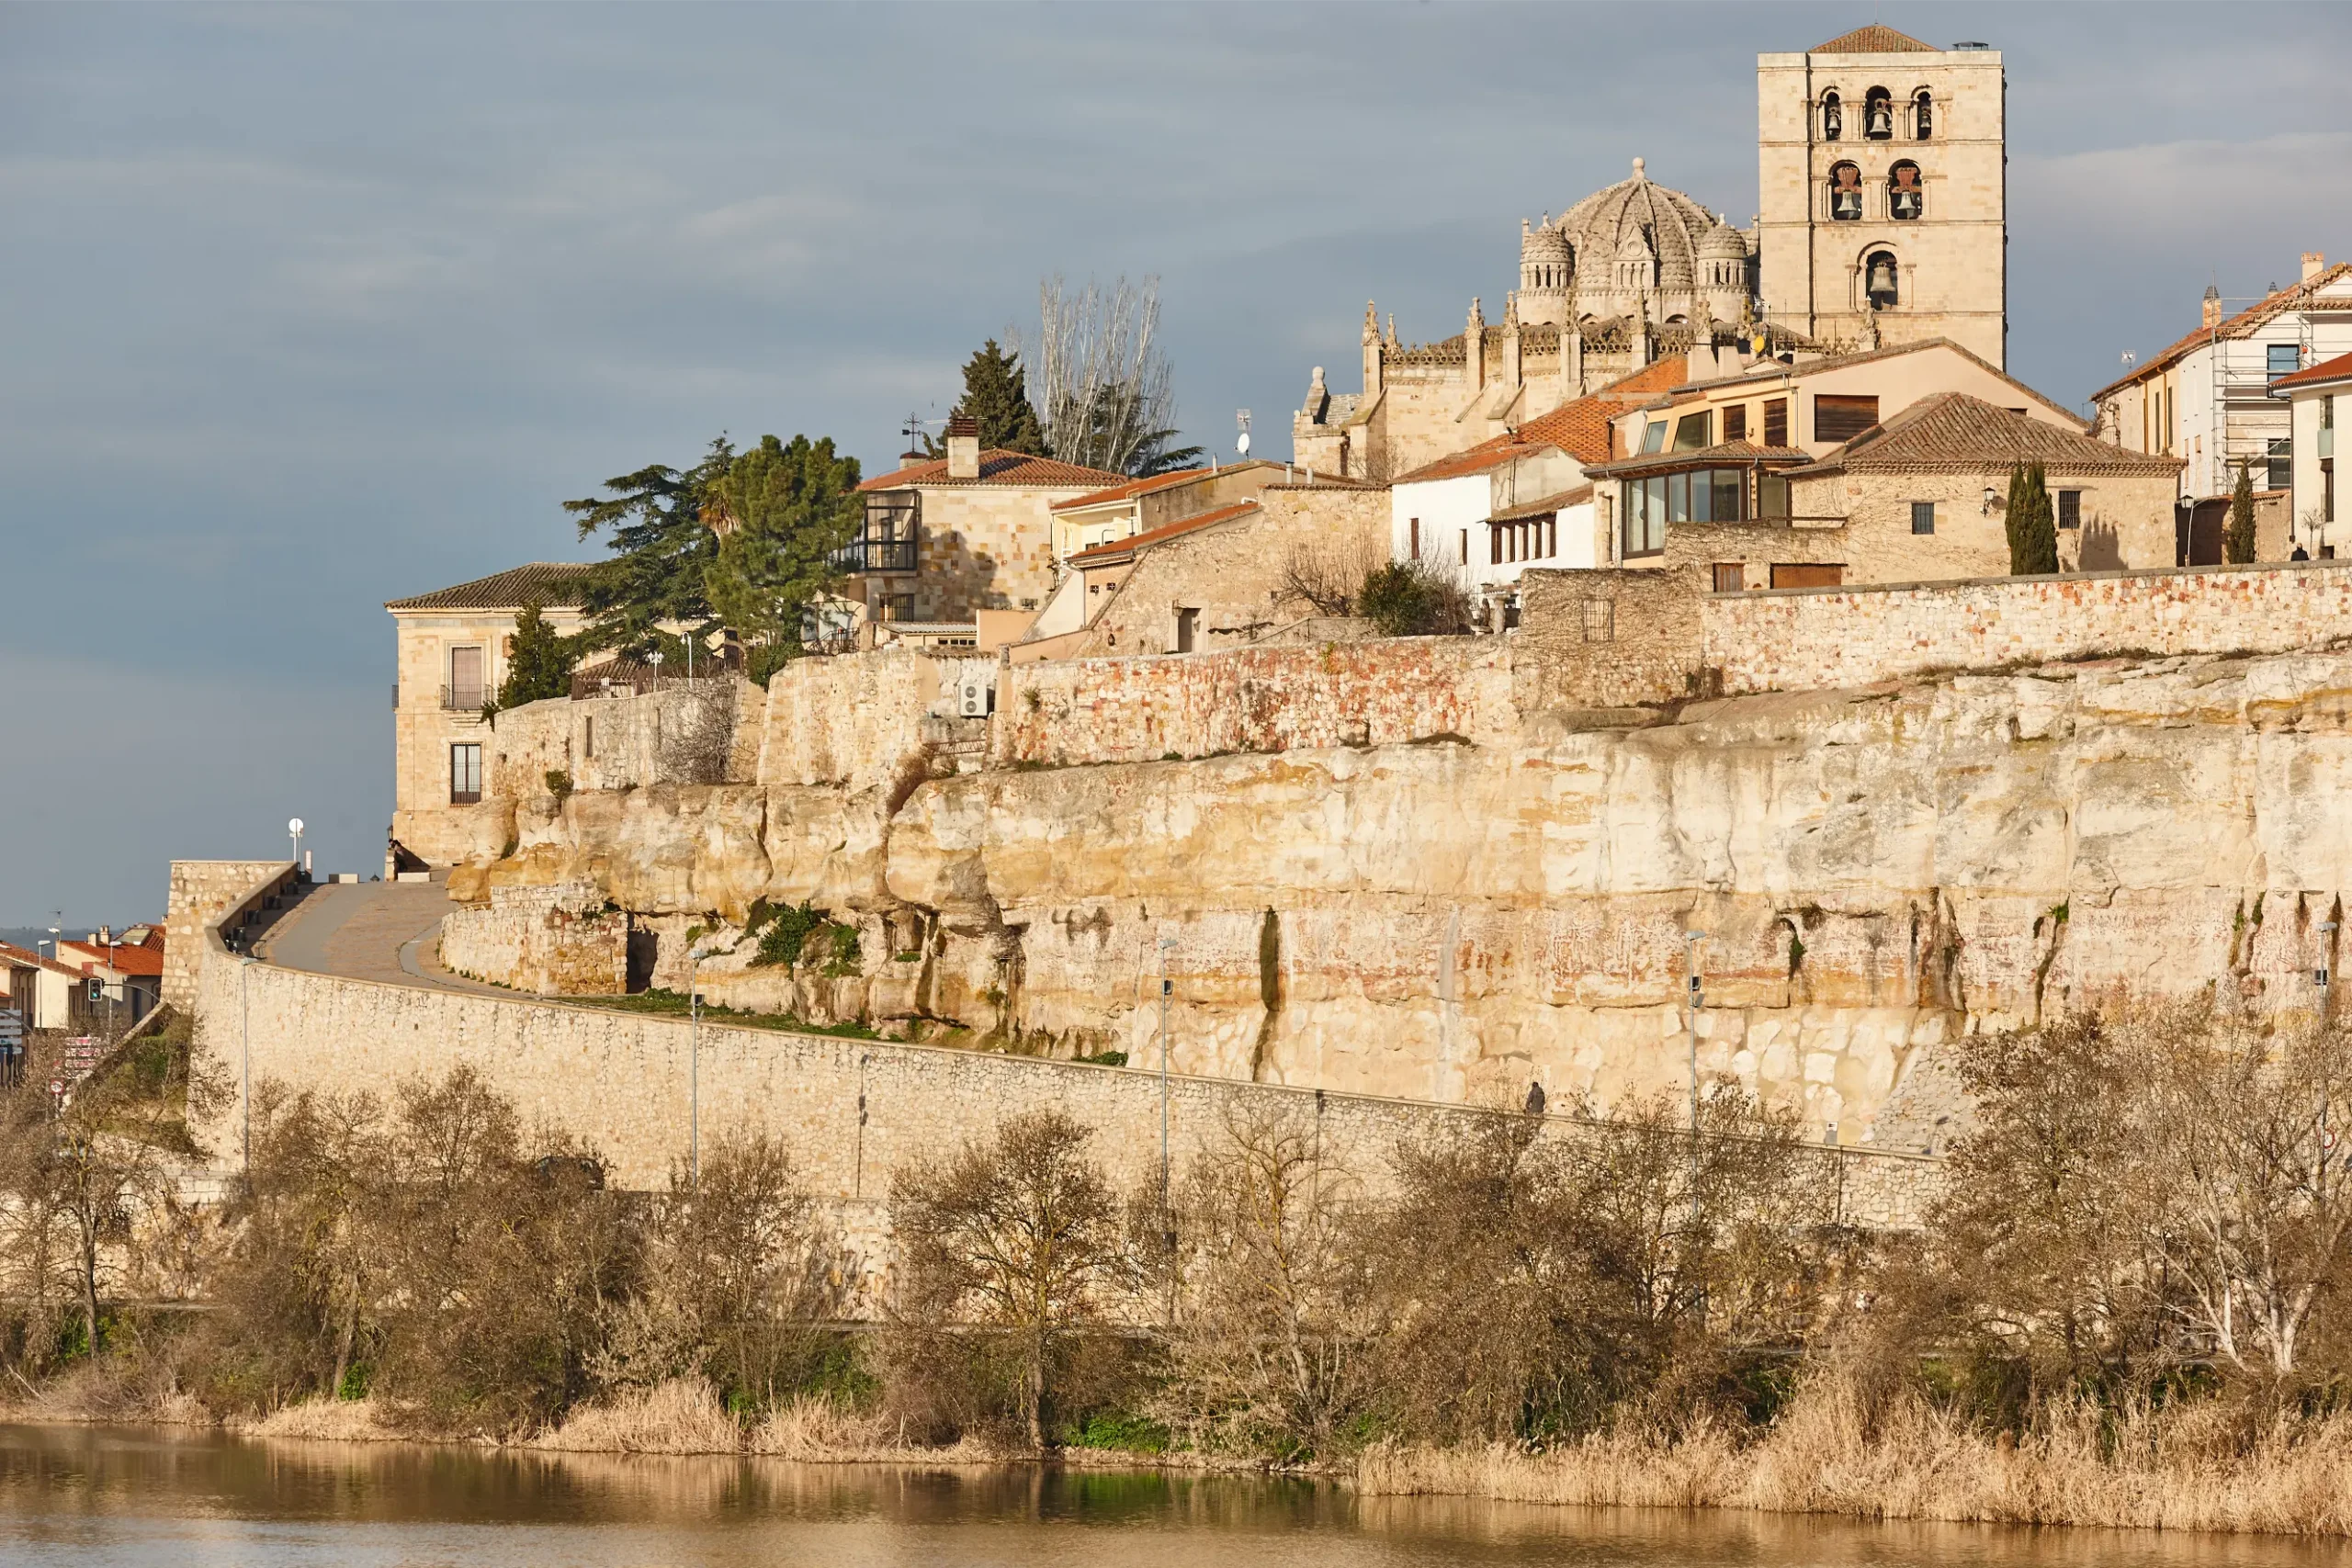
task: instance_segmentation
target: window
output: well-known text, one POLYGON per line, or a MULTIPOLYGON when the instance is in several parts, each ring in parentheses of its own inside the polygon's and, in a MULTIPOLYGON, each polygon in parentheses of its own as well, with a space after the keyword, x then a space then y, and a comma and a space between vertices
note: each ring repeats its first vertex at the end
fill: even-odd
POLYGON ((2057 492, 2057 507, 2056 526, 2061 529, 2079 529, 2081 523, 2081 491, 2077 490, 2062 490, 2057 492))
POLYGON ((592 714, 585 716, 583 722, 583 733, 582 754, 584 760, 593 760, 595 754, 594 744, 594 717, 592 714))
POLYGON ((1899 302, 1897 261, 1892 252, 1877 251, 1871 254, 1864 261, 1865 295, 1872 308, 1882 310, 1893 307, 1899 302))
POLYGON ((1831 168, 1828 196, 1829 216, 1835 221, 1857 221, 1863 216, 1863 195, 1859 168, 1851 163, 1840 162, 1831 168))
POLYGON ((1933 111, 1931 92, 1923 88, 1915 95, 1913 102, 1913 135, 1916 140, 1929 140, 1933 134, 1933 111))
POLYGON ((1658 554, 1663 548, 1666 521, 1666 498, 1664 479, 1625 480, 1622 487, 1621 555, 1629 558, 1658 554))
POLYGON ((1842 105, 1838 95, 1833 91, 1824 93, 1821 102, 1822 133, 1824 141, 1836 141, 1842 139, 1842 105))
POLYGON ((1419 559, 1421 554, 1420 527, 1420 521, 1417 516, 1408 519, 1409 539, 1408 551, 1410 558, 1419 559))
POLYGON ((1175 638, 1177 653, 1188 653, 1193 651, 1197 636, 1200 611, 1196 608, 1179 608, 1176 613, 1175 638))
POLYGON ((1490 546, 1489 565, 1503 564, 1505 553, 1504 546, 1505 525, 1497 524, 1489 524, 1490 546))
POLYGON ((452 711, 469 711, 481 708, 485 701, 483 649, 480 647, 460 647, 450 649, 449 680, 444 707, 452 711))
POLYGON ((1770 567, 1770 584, 1773 589, 1838 587, 1842 585, 1842 563, 1776 563, 1770 567))
POLYGON ((1733 405, 1723 409, 1723 439, 1726 442, 1745 440, 1747 435, 1747 409, 1745 405, 1733 405))
POLYGON ((1710 470, 1707 519, 1716 522, 1735 522, 1745 520, 1745 470, 1734 468, 1710 470))
POLYGON ((2292 486, 2291 457, 2291 440, 2286 437, 2268 440, 2267 446, 2267 487, 2273 491, 2287 491, 2292 486))
POLYGON ((1924 215, 1924 189, 1918 166, 1908 160, 1894 164, 1891 169, 1888 195, 1890 217, 1897 220, 1916 220, 1924 215))
POLYGON ((1874 396, 1847 396, 1820 394, 1814 400, 1814 438, 1816 442, 1836 443, 1847 441, 1871 428, 1878 420, 1878 399, 1874 396))
POLYGON ((1788 399, 1771 399, 1764 402, 1762 420, 1764 446, 1786 448, 1789 445, 1788 399))
POLYGON ((1581 606, 1581 622, 1584 640, 1588 642, 1613 642, 1614 609, 1613 600, 1593 598, 1583 600, 1581 606))
POLYGON ((2274 380, 2283 376, 2294 373, 2300 367, 2300 351, 2297 344, 2290 343, 2273 343, 2266 345, 2267 378, 2274 380))
POLYGON ((477 804, 481 799, 481 746, 478 743, 462 743, 450 746, 450 804, 455 805, 477 804))
POLYGON ((1702 412, 1682 416, 1676 424, 1672 449, 1678 451, 1702 449, 1710 445, 1709 434, 1710 418, 1708 412, 1702 412))
POLYGON ((1744 585, 1744 563, 1715 563, 1713 567, 1713 591, 1719 593, 1742 592, 1744 585))
POLYGON ((1460 530, 1459 551, 1459 564, 1465 566, 1469 564, 1470 557, 1468 541, 1469 534, 1467 529, 1460 530))
POLYGON ((1935 531, 1935 503, 1931 502, 1915 502, 1909 503, 1911 525, 1911 533, 1916 536, 1934 535, 1935 531))
POLYGON ((1892 139, 1894 134, 1894 117, 1891 95, 1884 87, 1873 87, 1866 94, 1864 112, 1865 135, 1868 140, 1881 141, 1892 139))
POLYGON ((1645 453, 1654 453, 1663 450, 1667 426, 1664 421, 1651 421, 1645 425, 1640 450, 1645 453))
POLYGON ((1791 486, 1789 480, 1777 475, 1766 474, 1759 478, 1758 516, 1762 519, 1785 520, 1791 516, 1791 486))

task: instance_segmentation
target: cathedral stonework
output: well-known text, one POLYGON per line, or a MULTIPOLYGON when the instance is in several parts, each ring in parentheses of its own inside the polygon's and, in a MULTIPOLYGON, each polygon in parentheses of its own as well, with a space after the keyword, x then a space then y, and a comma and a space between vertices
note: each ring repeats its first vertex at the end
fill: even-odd
POLYGON ((1759 218, 1747 231, 1683 193, 1650 180, 1644 159, 1633 159, 1631 176, 1539 221, 1521 220, 1519 275, 1497 322, 1474 298, 1461 333, 1409 347, 1366 305, 1361 392, 1334 394, 1318 367, 1294 422, 1294 459, 1323 471, 1382 482, 1506 431, 1673 355, 1692 355, 1694 378, 1762 354, 1822 354, 1948 336, 1999 367, 2005 360, 2004 86, 1999 53, 1975 46, 1944 51, 1872 25, 1804 53, 1758 56, 1759 218))

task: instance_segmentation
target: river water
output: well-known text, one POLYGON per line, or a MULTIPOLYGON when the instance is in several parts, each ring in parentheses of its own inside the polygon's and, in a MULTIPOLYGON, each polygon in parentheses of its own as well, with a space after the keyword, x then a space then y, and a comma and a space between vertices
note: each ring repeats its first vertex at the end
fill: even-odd
POLYGON ((1579 1568, 2352 1568, 2345 1547, 2280 1539, 1848 1522, 1788 1516, 1551 1508, 1453 1499, 1363 1499, 1330 1483, 1019 1468, 946 1472, 730 1460, 521 1454, 420 1446, 245 1441, 216 1435, 117 1428, 0 1427, 0 1563, 195 1568, 306 1564, 669 1568, 673 1565, 806 1564, 826 1568, 1444 1568, 1546 1563, 1579 1568))

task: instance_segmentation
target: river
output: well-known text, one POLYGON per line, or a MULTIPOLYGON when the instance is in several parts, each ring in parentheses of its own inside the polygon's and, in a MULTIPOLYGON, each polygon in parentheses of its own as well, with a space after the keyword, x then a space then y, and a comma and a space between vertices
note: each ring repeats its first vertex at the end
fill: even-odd
POLYGON ((1539 1563, 1611 1568, 2352 1568, 2346 1547, 2284 1539, 1851 1522, 1793 1516, 1551 1508, 1455 1499, 1360 1498, 1330 1483, 1012 1468, 950 1472, 729 1460, 535 1454, 449 1448, 243 1440, 214 1434, 126 1428, 0 1427, 0 1562, 178 1568, 291 1564, 675 1568, 807 1563, 830 1568, 1446 1568, 1539 1563))

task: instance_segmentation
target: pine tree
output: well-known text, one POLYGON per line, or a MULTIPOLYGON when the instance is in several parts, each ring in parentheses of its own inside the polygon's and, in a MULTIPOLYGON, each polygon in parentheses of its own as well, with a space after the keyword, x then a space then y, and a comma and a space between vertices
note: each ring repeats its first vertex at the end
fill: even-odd
POLYGON ((506 676, 497 694, 496 706, 503 711, 528 703, 568 694, 575 659, 571 640, 559 634, 546 619, 539 603, 528 603, 517 616, 506 676))
MULTIPOLYGON (((980 447, 1042 456, 1047 451, 1038 413, 1026 397, 1024 376, 1017 354, 1005 352, 994 338, 989 338, 964 367, 965 394, 951 412, 976 420, 980 447)), ((931 442, 935 456, 944 449, 931 442)))
POLYGON ((752 645, 752 672, 756 680, 801 649, 804 612, 840 575, 831 558, 854 536, 863 518, 859 465, 854 457, 838 457, 831 438, 813 441, 797 434, 788 446, 771 434, 733 460, 709 487, 709 502, 723 512, 729 527, 707 570, 705 585, 709 603, 721 619, 752 645))
POLYGON ((2224 537, 2225 561, 2230 564, 2250 564, 2256 559, 2256 525, 2249 463, 2241 460, 2233 487, 2224 537))
POLYGON ((684 472, 659 463, 605 481, 608 496, 563 502, 564 510, 574 514, 582 539, 605 530, 614 555, 587 578, 582 587, 582 607, 590 621, 579 640, 582 648, 643 652, 654 646, 661 623, 684 624, 706 634, 715 625, 705 592, 705 572, 718 554, 718 539, 702 514, 705 491, 735 461, 732 445, 723 436, 714 440, 701 462, 684 472))
POLYGON ((2023 502, 2019 514, 2015 515, 2016 538, 2013 547, 2012 571, 2017 574, 2047 575, 2059 570, 2053 502, 2047 491, 2045 468, 2037 462, 2024 470, 2023 502))

